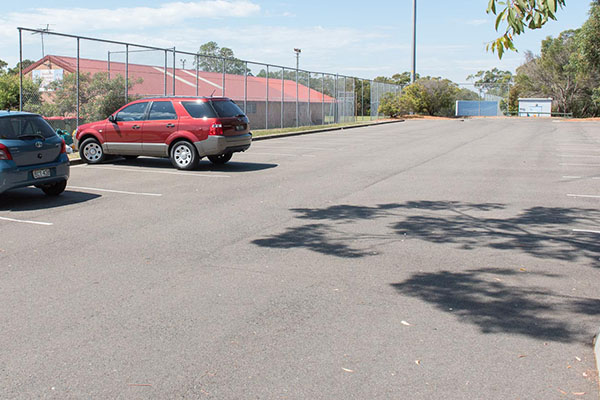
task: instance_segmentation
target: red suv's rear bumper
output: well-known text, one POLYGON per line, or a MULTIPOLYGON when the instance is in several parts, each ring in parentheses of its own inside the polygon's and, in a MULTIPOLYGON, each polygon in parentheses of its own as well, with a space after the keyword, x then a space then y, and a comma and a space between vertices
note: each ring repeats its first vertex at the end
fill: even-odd
POLYGON ((205 140, 194 143, 198 151, 199 156, 218 155, 228 153, 241 152, 246 150, 251 146, 252 138, 252 134, 250 133, 232 136, 210 136, 205 140))

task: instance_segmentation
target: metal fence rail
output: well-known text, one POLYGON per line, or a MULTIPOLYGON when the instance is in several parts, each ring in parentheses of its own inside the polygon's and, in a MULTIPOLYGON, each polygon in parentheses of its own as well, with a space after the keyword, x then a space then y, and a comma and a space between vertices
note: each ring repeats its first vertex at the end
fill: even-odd
POLYGON ((386 93, 398 93, 403 89, 399 86, 350 76, 301 69, 266 63, 207 55, 168 48, 19 27, 20 110, 40 113, 54 121, 62 121, 66 128, 75 128, 81 123, 103 118, 119 106, 133 99, 157 95, 210 96, 226 96, 236 101, 248 116, 254 129, 265 129, 334 124, 376 119, 381 117, 378 111, 380 100, 386 93), (32 37, 24 36, 25 32, 44 35, 46 52, 40 58, 32 37), (23 70, 23 62, 27 59, 33 60, 33 64, 23 70))

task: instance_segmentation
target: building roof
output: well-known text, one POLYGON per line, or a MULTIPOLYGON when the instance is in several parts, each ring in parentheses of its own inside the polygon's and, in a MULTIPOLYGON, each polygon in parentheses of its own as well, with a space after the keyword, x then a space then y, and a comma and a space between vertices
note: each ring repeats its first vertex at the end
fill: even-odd
MULTIPOLYGON (((244 100, 244 75, 225 74, 225 93, 223 93, 223 73, 217 73, 200 71, 198 75, 198 96, 223 95, 239 102, 244 100)), ((134 82, 140 77, 143 82, 135 84, 130 91, 131 95, 146 96, 164 95, 164 66, 157 66, 128 63, 128 74, 130 82, 134 82)), ((175 95, 196 96, 196 74, 195 69, 181 69, 175 68, 175 95)), ((73 57, 47 55, 24 70, 23 74, 27 74, 41 66, 48 63, 54 64, 69 73, 77 72, 77 59, 73 57)), ((247 101, 265 101, 267 97, 267 78, 247 76, 247 101)), ((333 103, 335 99, 299 83, 298 88, 298 101, 305 102, 318 102, 333 103)), ((81 73, 89 73, 93 75, 100 72, 108 72, 108 61, 80 58, 79 65, 81 73)), ((268 85, 269 101, 277 102, 282 100, 282 79, 268 78, 268 85)), ((283 101, 288 102, 296 102, 296 82, 291 80, 283 79, 283 101)), ((125 75, 125 63, 110 61, 110 76, 125 75)), ((173 86, 173 68, 168 68, 167 73, 167 95, 172 94, 173 86)))

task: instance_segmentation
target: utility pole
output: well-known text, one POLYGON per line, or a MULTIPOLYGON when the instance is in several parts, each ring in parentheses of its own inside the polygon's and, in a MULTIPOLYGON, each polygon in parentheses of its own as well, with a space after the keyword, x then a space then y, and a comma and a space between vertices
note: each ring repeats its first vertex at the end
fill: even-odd
POLYGON ((412 58, 412 62, 411 81, 413 84, 416 80, 416 59, 417 55, 416 50, 417 23, 417 0, 413 0, 413 37, 412 58))

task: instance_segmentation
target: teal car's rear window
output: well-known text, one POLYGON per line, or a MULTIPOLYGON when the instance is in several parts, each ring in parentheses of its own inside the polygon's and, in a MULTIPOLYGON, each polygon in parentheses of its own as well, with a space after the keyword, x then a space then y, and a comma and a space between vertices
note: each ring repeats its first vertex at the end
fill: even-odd
POLYGON ((50 126, 42 117, 33 115, 31 116, 24 116, 4 117, 0 118, 0 139, 13 139, 39 137, 49 138, 55 136, 56 134, 50 126))

